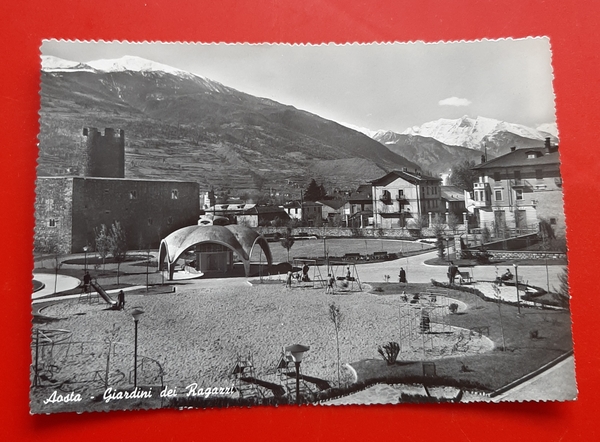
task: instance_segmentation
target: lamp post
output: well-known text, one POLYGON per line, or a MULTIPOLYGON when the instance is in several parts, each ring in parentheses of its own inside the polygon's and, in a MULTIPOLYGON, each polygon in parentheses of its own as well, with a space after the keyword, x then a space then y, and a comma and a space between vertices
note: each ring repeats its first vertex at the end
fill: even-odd
POLYGON ((299 370, 301 361, 302 361, 304 353, 310 349, 310 347, 298 344, 294 344, 296 345, 289 346, 285 348, 286 352, 291 353, 292 358, 295 363, 296 375, 296 402, 299 406, 300 402, 300 389, 299 385, 300 375, 299 370))
POLYGON ((135 325, 134 344, 134 388, 137 387, 137 353, 138 331, 138 322, 141 316, 144 312, 143 310, 136 308, 131 313, 134 320, 135 325))
POLYGON ((522 314, 521 313, 520 308, 520 301, 519 288, 518 270, 518 266, 517 264, 513 264, 515 271, 515 283, 517 298, 518 315, 522 314))
POLYGON ((84 255, 84 272, 87 272, 87 253, 89 249, 89 245, 88 247, 87 245, 83 247, 84 255))

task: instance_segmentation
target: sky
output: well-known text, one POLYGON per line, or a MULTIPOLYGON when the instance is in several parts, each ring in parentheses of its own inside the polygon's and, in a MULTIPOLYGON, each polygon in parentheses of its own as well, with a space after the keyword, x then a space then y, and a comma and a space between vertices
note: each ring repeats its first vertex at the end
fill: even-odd
POLYGON ((335 121, 373 130, 383 129, 401 132, 408 128, 441 118, 455 119, 467 115, 473 118, 480 116, 533 127, 555 122, 550 40, 546 38, 442 43, 407 43, 352 45, 272 45, 176 43, 72 42, 62 41, 45 41, 41 48, 42 55, 51 55, 68 60, 84 62, 134 55, 168 65, 203 76, 252 95, 269 98, 335 121))

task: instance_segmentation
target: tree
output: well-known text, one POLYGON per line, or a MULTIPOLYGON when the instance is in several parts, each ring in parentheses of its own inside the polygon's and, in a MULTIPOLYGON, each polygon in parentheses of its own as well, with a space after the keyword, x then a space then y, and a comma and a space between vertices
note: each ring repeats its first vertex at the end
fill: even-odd
POLYGON ((304 200, 309 201, 316 201, 320 200, 324 198, 326 194, 326 192, 322 184, 318 185, 315 180, 316 179, 311 179, 310 183, 304 193, 304 200))
POLYGON ((127 247, 126 234, 124 230, 123 230, 119 221, 114 221, 110 228, 109 237, 109 249, 114 259, 117 263, 117 284, 119 284, 120 263, 126 259, 127 247))
POLYGON ((338 386, 340 386, 340 358, 339 337, 339 333, 343 319, 343 315, 341 312, 340 307, 335 305, 335 303, 331 303, 329 307, 329 318, 334 326, 336 339, 337 355, 337 368, 338 382, 338 386))
POLYGON ((110 252, 110 241, 109 232, 105 224, 102 224, 98 230, 98 228, 94 228, 96 248, 96 252, 101 256, 103 263, 103 267, 105 264, 105 260, 110 252))
POLYGON ((568 270, 566 266, 558 276, 560 284, 558 289, 554 288, 555 293, 554 294, 555 299, 559 302, 561 306, 568 309, 570 300, 569 291, 568 274, 568 270))
POLYGON ((460 220, 461 221, 457 215, 453 213, 449 213, 447 222, 448 228, 452 231, 453 235, 455 235, 459 224, 460 224, 460 220))
POLYGON ((289 263, 290 259, 289 252, 295 241, 294 237, 292 235, 292 229, 289 227, 287 227, 286 231, 283 236, 280 240, 281 245, 287 250, 287 260, 289 263))
POLYGON ((471 192, 473 191, 473 183, 478 180, 479 174, 475 171, 471 169, 477 165, 474 161, 467 160, 455 165, 451 168, 450 183, 464 190, 471 192))

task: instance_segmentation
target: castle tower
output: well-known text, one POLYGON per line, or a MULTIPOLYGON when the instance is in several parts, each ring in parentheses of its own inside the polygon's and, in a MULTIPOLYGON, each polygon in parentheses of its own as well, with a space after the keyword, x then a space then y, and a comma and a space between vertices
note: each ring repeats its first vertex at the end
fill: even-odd
POLYGON ((83 135, 87 137, 85 152, 86 157, 83 162, 84 170, 84 176, 95 177, 125 178, 125 163, 124 130, 119 130, 117 135, 114 129, 110 128, 105 128, 104 135, 99 132, 97 128, 83 128, 83 135))

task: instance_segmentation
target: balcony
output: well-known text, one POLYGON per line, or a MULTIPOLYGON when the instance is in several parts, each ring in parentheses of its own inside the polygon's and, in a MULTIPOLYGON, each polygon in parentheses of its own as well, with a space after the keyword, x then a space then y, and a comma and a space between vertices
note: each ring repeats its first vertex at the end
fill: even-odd
POLYGON ((380 194, 379 200, 385 204, 390 204, 392 203, 392 199, 390 193, 386 191, 381 195, 380 194))
POLYGON ((533 191, 533 187, 529 181, 521 179, 510 179, 510 184, 513 189, 521 189, 525 191, 533 191))

